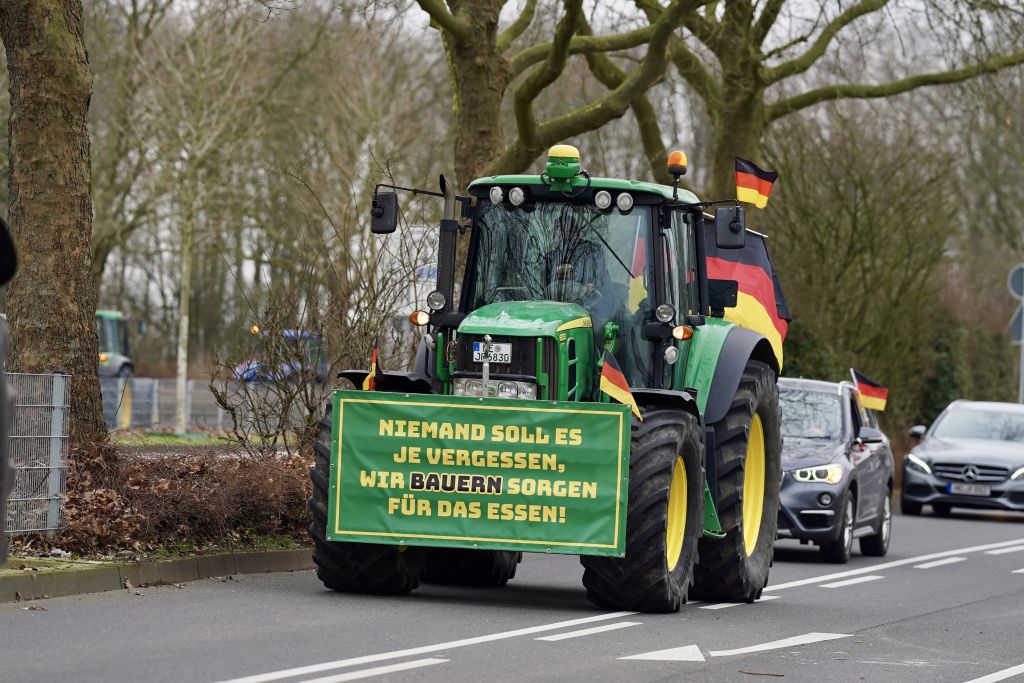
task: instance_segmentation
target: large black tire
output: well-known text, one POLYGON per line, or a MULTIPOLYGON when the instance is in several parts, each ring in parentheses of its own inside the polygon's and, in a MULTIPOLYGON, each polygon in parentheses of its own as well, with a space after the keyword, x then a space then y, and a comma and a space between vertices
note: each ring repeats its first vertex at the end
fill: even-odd
POLYGON ((725 537, 719 539, 705 536, 700 542, 700 562, 695 570, 696 578, 692 593, 695 598, 711 601, 752 602, 759 598, 766 583, 772 562, 780 498, 782 441, 780 425, 780 411, 775 373, 768 365, 751 359, 747 364, 732 403, 725 417, 714 424, 718 514, 725 537), (746 539, 751 530, 743 529, 745 490, 745 475, 755 416, 760 422, 763 450, 763 486, 759 523, 750 525, 756 529, 748 552, 746 539))
POLYGON ((314 544, 313 559, 317 567, 317 575, 327 588, 343 592, 385 594, 406 594, 418 586, 421 567, 421 549, 388 545, 327 541, 326 536, 328 488, 330 468, 331 408, 329 404, 326 414, 320 424, 319 437, 315 445, 315 461, 310 473, 312 484, 312 494, 309 500, 309 506, 312 516, 309 532, 314 544))
POLYGON ((625 557, 621 558, 586 556, 580 557, 584 568, 583 582, 590 600, 602 608, 674 613, 684 603, 693 580, 693 568, 697 558, 698 542, 703 529, 704 491, 703 446, 698 419, 685 412, 667 409, 646 411, 643 424, 634 419, 632 427, 625 557), (670 519, 675 520, 670 531, 670 519))
POLYGON ((518 563, 522 560, 522 552, 444 548, 433 548, 424 551, 423 569, 421 577, 424 582, 438 584, 483 587, 498 587, 506 585, 515 575, 518 563))

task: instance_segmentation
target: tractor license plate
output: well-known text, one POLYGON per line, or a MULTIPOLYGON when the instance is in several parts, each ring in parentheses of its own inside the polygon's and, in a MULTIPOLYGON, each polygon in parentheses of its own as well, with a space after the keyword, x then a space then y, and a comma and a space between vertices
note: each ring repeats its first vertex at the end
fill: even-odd
POLYGON ((951 483, 947 485, 948 493, 975 496, 984 496, 986 497, 990 495, 990 487, 987 485, 960 483, 951 483))
POLYGON ((506 364, 511 364, 511 343, 490 343, 486 358, 483 351, 484 343, 480 342, 473 342, 473 362, 482 362, 486 361, 491 363, 506 364))

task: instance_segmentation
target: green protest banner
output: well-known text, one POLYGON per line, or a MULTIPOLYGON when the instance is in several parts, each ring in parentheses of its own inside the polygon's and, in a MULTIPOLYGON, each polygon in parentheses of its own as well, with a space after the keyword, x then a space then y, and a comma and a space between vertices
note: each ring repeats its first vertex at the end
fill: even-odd
POLYGON ((334 393, 328 531, 329 540, 428 546, 499 549, 574 554, 621 556, 624 552, 631 416, 628 407, 617 404, 592 404, 338 390, 334 393))

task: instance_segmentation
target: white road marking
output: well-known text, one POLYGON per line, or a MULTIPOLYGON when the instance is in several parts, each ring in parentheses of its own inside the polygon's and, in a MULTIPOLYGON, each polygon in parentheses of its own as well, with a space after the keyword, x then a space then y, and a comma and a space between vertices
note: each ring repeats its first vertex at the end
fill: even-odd
POLYGON ((802 635, 756 645, 728 650, 714 651, 708 653, 713 657, 732 656, 785 648, 851 637, 847 634, 823 633, 814 632, 802 635))
POLYGON ((1004 680, 1016 675, 1024 673, 1024 663, 1016 666, 992 673, 985 676, 968 681, 965 683, 993 683, 1004 680))
POLYGON ((377 667, 303 681, 302 683, 341 683, 392 673, 439 664, 446 663, 451 660, 438 658, 428 658, 377 667))
POLYGON ((930 569, 936 567, 943 566, 964 561, 968 558, 962 557, 950 557, 948 558, 942 559, 915 565, 914 568, 923 569, 930 569))
POLYGON ((672 661, 679 661, 702 662, 706 661, 697 644, 682 647, 660 650, 630 656, 620 657, 617 659, 624 660, 672 661))
POLYGON ((557 641, 600 633, 638 625, 642 624, 639 622, 630 622, 620 622, 584 629, 536 638, 536 640, 543 641, 557 641))
MULTIPOLYGON (((723 603, 716 603, 700 607, 700 609, 715 610, 741 605, 751 604, 750 603, 740 602, 725 602, 723 603)), ((779 596, 763 596, 754 602, 768 601, 778 599, 779 596)))
POLYGON ((1024 551, 1024 545, 1017 546, 987 551, 985 554, 992 555, 999 555, 1017 552, 1024 551))
POLYGON ((1024 574, 1024 568, 1016 570, 1015 570, 1011 573, 1020 574, 1024 574))
POLYGON ((870 575, 824 584, 818 587, 833 589, 883 579, 885 578, 880 575, 870 575))
POLYGON ((1016 540, 988 544, 939 552, 873 565, 867 567, 797 580, 777 585, 770 585, 766 588, 772 592, 806 585, 815 584, 835 579, 839 579, 866 574, 877 571, 958 555, 975 553, 1013 545, 1020 545, 1024 539, 1014 539, 1016 540))
POLYGON ((441 643, 370 655, 361 656, 237 678, 220 683, 262 683, 342 668, 411 656, 426 654, 489 642, 501 640, 577 626, 584 624, 621 618, 637 614, 637 612, 621 611, 565 621, 479 636, 441 643))

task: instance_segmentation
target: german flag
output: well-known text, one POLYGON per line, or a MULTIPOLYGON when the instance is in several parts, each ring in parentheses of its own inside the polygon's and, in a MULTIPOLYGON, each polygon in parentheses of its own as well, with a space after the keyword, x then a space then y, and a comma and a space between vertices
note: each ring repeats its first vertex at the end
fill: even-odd
POLYGON ((769 341, 782 368, 783 360, 783 344, 791 317, 778 277, 768 252, 764 236, 753 231, 747 230, 745 245, 742 249, 717 249, 713 221, 705 221, 705 242, 708 279, 732 280, 737 282, 737 306, 725 309, 725 319, 761 334, 769 341))
POLYGON ((861 396, 861 403, 865 408, 880 412, 885 410, 888 394, 888 389, 871 379, 855 370, 851 369, 852 376, 856 387, 861 396))
POLYGON ((778 176, 777 172, 763 170, 750 161, 736 157, 735 162, 737 197, 739 201, 751 203, 760 208, 765 208, 774 183, 778 176))
POLYGON ((624 376, 613 355, 605 351, 602 360, 602 368, 600 382, 600 391, 618 402, 629 406, 638 419, 642 422, 643 420, 630 388, 624 376))
POLYGON ((376 386, 377 380, 380 374, 380 368, 378 364, 379 350, 379 344, 375 341, 371 356, 371 361, 370 368, 362 384, 362 390, 367 391, 372 391, 376 390, 376 386))

